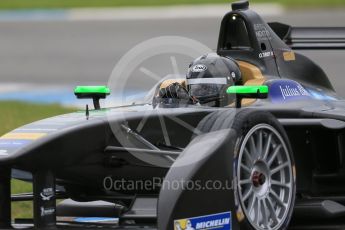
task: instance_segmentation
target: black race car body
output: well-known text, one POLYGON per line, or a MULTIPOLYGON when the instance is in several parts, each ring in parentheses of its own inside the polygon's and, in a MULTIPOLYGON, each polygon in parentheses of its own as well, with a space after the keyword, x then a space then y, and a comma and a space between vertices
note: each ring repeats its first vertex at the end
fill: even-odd
MULTIPOLYGON (((238 61, 243 77, 244 86, 268 85, 269 91, 267 99, 242 99, 242 109, 231 105, 222 108, 206 107, 195 105, 172 106, 143 104, 96 110, 76 112, 39 121, 16 129, 0 138, 0 163, 1 167, 0 186, 0 225, 5 228, 11 225, 10 207, 11 201, 34 199, 34 225, 38 228, 56 227, 56 216, 89 217, 106 217, 107 226, 110 217, 119 218, 119 223, 109 225, 118 228, 129 226, 150 229, 189 229, 178 225, 180 220, 190 221, 193 228, 197 221, 200 229, 212 229, 206 224, 217 223, 218 229, 286 229, 293 215, 292 226, 303 228, 319 226, 329 230, 334 226, 344 226, 342 220, 345 213, 345 125, 345 102, 337 96, 324 71, 310 60, 292 49, 341 49, 345 47, 345 28, 295 28, 277 23, 267 24, 254 12, 249 9, 246 2, 233 4, 233 10, 224 17, 221 27, 217 53, 222 56, 230 56, 238 61), (286 162, 291 162, 291 170, 282 172, 281 176, 270 181, 281 180, 290 186, 286 191, 280 190, 282 194, 290 194, 285 203, 278 209, 276 222, 272 211, 266 224, 264 214, 258 215, 258 225, 250 221, 251 211, 245 212, 246 202, 242 203, 238 185, 231 189, 203 189, 196 191, 181 188, 169 189, 162 187, 162 183, 183 179, 187 181, 208 180, 230 181, 239 177, 240 154, 235 154, 244 136, 240 136, 240 128, 224 128, 225 121, 241 122, 253 114, 256 119, 268 119, 259 113, 269 113, 283 129, 282 137, 288 139, 286 149, 293 154, 286 162), (12 171, 15 178, 33 181, 34 193, 11 196, 9 186, 12 171), (107 214, 102 214, 99 204, 94 212, 80 214, 80 203, 100 200, 117 205, 107 214), (64 206, 56 208, 55 199, 60 197, 82 202, 73 206, 77 214, 64 206), (150 188, 143 186, 126 189, 127 182, 155 181, 150 188), (152 210, 135 209, 138 201, 144 201, 152 210), (209 127, 205 127, 205 123, 209 123, 213 114, 219 114, 209 127), (125 181, 120 188, 114 188, 114 182, 125 181), (282 216, 278 215, 283 208, 292 210, 282 216), (285 220, 278 225, 280 218, 285 220), (153 200, 151 206, 146 203, 153 200), (242 121, 237 114, 242 114, 242 121)), ((257 174, 257 169, 252 172, 252 183, 259 195, 258 201, 252 201, 257 213, 266 213, 262 209, 273 210, 281 203, 275 200, 273 207, 269 207, 269 198, 259 198, 266 182, 265 173, 257 174)), ((64 227, 71 226, 76 222, 58 219, 64 227)), ((256 167, 265 168, 260 161, 256 167)), ((277 195, 284 202, 284 195, 277 195)))

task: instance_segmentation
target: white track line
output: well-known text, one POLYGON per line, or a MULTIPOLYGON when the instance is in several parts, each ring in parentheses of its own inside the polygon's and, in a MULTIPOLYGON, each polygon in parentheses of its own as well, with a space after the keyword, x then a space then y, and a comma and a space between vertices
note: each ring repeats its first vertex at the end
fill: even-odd
POLYGON ((1 82, 0 85, 0 94, 12 93, 16 92, 17 93, 24 92, 28 92, 32 91, 33 92, 37 92, 41 90, 45 90, 49 89, 54 90, 62 90, 67 88, 71 88, 71 86, 69 85, 55 85, 43 84, 39 85, 32 83, 5 83, 1 82))
MULTIPOLYGON (((108 8, 80 8, 65 10, 26 10, 0 11, 0 21, 18 21, 22 22, 27 21, 88 21, 111 20, 150 20, 173 19, 187 19, 210 18, 222 18, 227 12, 231 11, 231 4, 212 4, 210 5, 185 5, 175 6, 153 7, 130 7, 108 8)), ((283 14, 285 12, 284 7, 278 4, 272 3, 264 4, 252 4, 251 8, 263 16, 275 16, 283 14)))
MULTIPOLYGON (((125 8, 87 9, 75 9, 68 12, 68 20, 74 21, 91 20, 145 20, 168 19, 179 19, 208 18, 222 18, 227 12, 231 11, 231 4, 219 4, 217 5, 205 5, 187 6, 189 5, 181 6, 157 7, 125 8)), ((278 4, 253 4, 250 8, 264 16, 274 16, 284 14, 284 8, 278 4)))

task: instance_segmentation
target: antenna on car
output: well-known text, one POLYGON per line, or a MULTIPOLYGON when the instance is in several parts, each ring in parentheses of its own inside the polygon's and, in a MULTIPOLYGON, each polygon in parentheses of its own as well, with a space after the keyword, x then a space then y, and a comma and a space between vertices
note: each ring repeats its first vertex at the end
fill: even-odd
POLYGON ((89 107, 87 103, 86 106, 86 119, 89 120, 89 107))

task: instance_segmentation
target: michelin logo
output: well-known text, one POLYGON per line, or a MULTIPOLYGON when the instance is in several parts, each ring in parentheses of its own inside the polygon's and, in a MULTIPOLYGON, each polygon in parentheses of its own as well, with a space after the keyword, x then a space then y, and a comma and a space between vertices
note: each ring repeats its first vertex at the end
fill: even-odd
POLYGON ((225 230, 232 230, 231 225, 232 227, 231 220, 231 212, 224 212, 226 213, 222 213, 205 216, 189 218, 185 219, 177 220, 174 221, 174 230, 206 230, 210 229, 225 230))

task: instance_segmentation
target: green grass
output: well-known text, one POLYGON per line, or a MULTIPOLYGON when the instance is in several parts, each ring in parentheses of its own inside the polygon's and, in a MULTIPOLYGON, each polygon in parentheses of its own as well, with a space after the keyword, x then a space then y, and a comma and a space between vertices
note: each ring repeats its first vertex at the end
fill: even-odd
MULTIPOLYGON (((13 9, 52 8, 63 8, 86 7, 113 7, 136 6, 157 6, 168 5, 191 4, 226 3, 233 2, 230 0, 0 0, 0 9, 13 9)), ((286 6, 293 7, 322 7, 327 6, 332 7, 345 6, 345 0, 275 0, 252 0, 251 3, 256 3, 271 2, 280 3, 286 6)))
MULTIPOLYGON (((74 109, 64 108, 58 105, 43 105, 31 104, 16 102, 0 102, 0 136, 16 128, 31 122, 57 115, 71 112, 75 111, 74 109)), ((32 218, 32 202, 17 202, 12 204, 12 218, 32 218)), ((32 184, 16 180, 13 180, 11 189, 13 194, 29 192, 33 191, 32 190, 32 184)))
POLYGON ((0 102, 0 136, 16 128, 32 122, 53 116, 71 112, 76 110, 67 108, 62 107, 58 105, 45 105, 31 104, 18 102, 14 102, 8 101, 10 102, 0 102))
MULTIPOLYGON (((30 202, 18 202, 12 203, 12 217, 13 219, 18 218, 32 218, 33 216, 33 211, 32 202, 28 201, 30 202)), ((32 192, 32 185, 33 184, 24 182, 17 180, 12 180, 11 187, 12 194, 24 193, 28 192, 32 192)))

